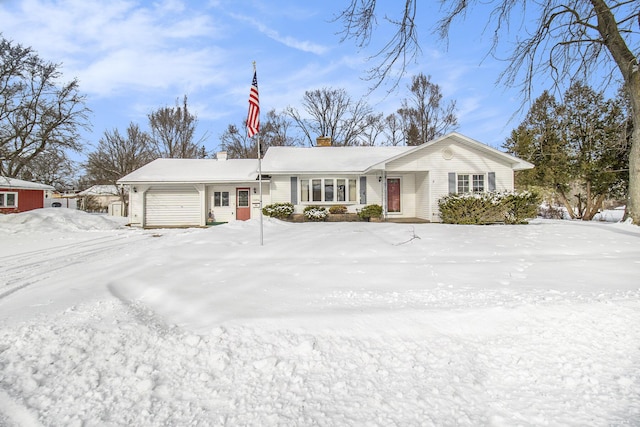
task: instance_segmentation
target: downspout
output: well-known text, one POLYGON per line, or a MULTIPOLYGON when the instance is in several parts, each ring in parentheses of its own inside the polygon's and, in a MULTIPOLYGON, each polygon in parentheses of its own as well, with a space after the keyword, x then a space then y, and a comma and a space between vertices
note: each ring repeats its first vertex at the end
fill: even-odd
POLYGON ((382 199, 383 217, 384 221, 386 221, 388 217, 388 213, 387 198, 386 194, 387 190, 386 180, 387 178, 386 170, 382 170, 381 175, 381 184, 382 188, 381 189, 382 199))

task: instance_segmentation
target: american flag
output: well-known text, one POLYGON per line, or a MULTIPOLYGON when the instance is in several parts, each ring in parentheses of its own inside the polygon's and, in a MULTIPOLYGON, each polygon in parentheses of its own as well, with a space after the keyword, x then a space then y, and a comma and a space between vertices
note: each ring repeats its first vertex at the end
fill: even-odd
POLYGON ((258 87, 256 71, 254 69, 254 74, 249 97, 249 108, 247 122, 247 134, 250 139, 252 137, 259 132, 260 125, 259 118, 259 111, 260 113, 259 102, 258 87))

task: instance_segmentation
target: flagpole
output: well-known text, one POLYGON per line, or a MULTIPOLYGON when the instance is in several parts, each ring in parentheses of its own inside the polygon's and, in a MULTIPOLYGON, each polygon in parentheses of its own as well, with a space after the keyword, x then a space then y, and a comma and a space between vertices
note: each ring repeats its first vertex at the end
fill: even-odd
MULTIPOLYGON (((259 185, 259 194, 260 228, 260 245, 263 246, 263 211, 262 213, 263 205, 263 196, 262 183, 261 160, 260 134, 256 134, 257 145, 258 163, 259 185)), ((255 62, 254 65, 255 68, 255 62)))
POLYGON ((259 201, 260 231, 260 245, 263 246, 263 211, 262 213, 263 201, 262 174, 261 165, 261 147, 259 131, 259 111, 258 90, 257 83, 256 62, 253 60, 254 79, 252 83, 252 90, 250 94, 249 104, 250 102, 249 115, 247 121, 247 126, 250 138, 251 137, 255 136, 258 162, 259 201), (252 102, 252 96, 256 97, 252 102))

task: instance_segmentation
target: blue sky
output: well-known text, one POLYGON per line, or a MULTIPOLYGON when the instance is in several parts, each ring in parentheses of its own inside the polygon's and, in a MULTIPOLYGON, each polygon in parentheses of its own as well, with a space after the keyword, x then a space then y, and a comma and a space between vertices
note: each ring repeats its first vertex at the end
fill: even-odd
MULTIPOLYGON (((208 133, 206 148, 215 152, 221 134, 229 124, 240 125, 246 116, 253 61, 257 63, 261 110, 281 110, 289 106, 299 108, 304 91, 325 87, 344 88, 355 99, 368 93, 369 82, 362 79, 366 70, 376 62, 366 62, 388 33, 382 19, 372 47, 360 51, 350 40, 340 44, 340 23, 331 21, 347 1, 251 0, 217 0, 201 1, 159 0, 153 1, 131 0, 1 0, 0 19, 3 37, 34 49, 42 59, 62 64, 61 70, 66 81, 76 77, 92 111, 93 131, 85 134, 87 144, 95 144, 107 129, 125 130, 131 121, 146 129, 148 113, 160 107, 175 105, 176 99, 187 95, 191 109, 199 118, 199 134, 208 133)), ((400 84, 399 90, 388 95, 384 88, 369 95, 367 101, 376 111, 388 114, 396 110, 407 93, 406 86, 411 76, 420 72, 432 76, 432 82, 440 85, 446 100, 455 100, 458 106, 459 132, 497 148, 521 120, 522 114, 509 121, 521 104, 518 90, 495 86, 495 80, 507 64, 486 57, 491 43, 490 35, 482 35, 484 16, 471 16, 453 28, 454 35, 447 45, 431 33, 437 17, 437 10, 421 3, 419 30, 423 53, 400 84)))

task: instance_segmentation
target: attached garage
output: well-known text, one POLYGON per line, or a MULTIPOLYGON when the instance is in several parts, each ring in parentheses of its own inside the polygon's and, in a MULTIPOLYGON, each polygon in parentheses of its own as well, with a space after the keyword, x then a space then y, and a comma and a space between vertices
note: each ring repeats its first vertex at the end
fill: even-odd
POLYGON ((244 219, 258 218, 261 214, 261 198, 265 205, 269 203, 269 186, 267 181, 260 180, 258 176, 259 163, 257 159, 228 159, 219 152, 216 159, 157 159, 120 179, 117 184, 127 186, 129 190, 128 209, 129 224, 135 227, 152 228, 175 227, 203 227, 209 224, 244 219), (261 181, 263 183, 261 192, 259 186, 261 181))
POLYGON ((182 226, 196 226, 200 225, 203 208, 200 201, 200 195, 197 189, 193 186, 174 186, 170 187, 149 188, 144 195, 145 211, 144 223, 146 227, 166 227, 178 225, 182 226))

